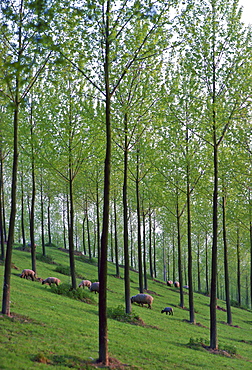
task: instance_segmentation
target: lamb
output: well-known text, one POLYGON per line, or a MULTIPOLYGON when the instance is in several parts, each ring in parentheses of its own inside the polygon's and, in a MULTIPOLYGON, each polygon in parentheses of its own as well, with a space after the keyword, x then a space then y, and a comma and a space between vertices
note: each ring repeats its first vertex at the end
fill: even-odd
POLYGON ((131 297, 131 303, 137 303, 142 306, 144 305, 142 304, 148 304, 148 308, 152 309, 151 308, 153 300, 153 297, 151 295, 145 294, 138 294, 136 295, 131 297))
POLYGON ((80 284, 78 285, 79 289, 81 287, 83 287, 83 290, 85 286, 89 288, 90 288, 91 284, 92 284, 91 281, 87 280, 82 280, 80 284))
POLYGON ((166 315, 168 315, 166 314, 173 315, 173 308, 171 307, 166 307, 160 312, 163 313, 164 313, 165 311, 166 315))
POLYGON ((167 286, 171 287, 173 285, 173 281, 169 280, 167 282, 167 286))
POLYGON ((36 275, 36 274, 33 270, 29 269, 24 269, 20 275, 21 278, 27 278, 25 279, 31 278, 34 282, 36 275))
POLYGON ((180 287, 180 283, 176 281, 175 283, 174 281, 174 285, 177 289, 178 288, 180 287))
POLYGON ((94 291, 96 295, 97 291, 99 294, 99 282, 94 282, 94 284, 93 282, 89 288, 92 293, 94 291))
POLYGON ((60 283, 61 282, 60 279, 53 277, 49 277, 47 278, 42 281, 42 285, 47 284, 49 284, 51 287, 51 284, 56 284, 58 286, 60 283))

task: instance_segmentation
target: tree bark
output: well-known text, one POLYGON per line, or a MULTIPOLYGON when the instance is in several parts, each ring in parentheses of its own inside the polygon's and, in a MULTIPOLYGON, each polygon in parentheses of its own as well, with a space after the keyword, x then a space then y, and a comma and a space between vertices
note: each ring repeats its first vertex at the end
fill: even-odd
POLYGON ((223 215, 223 233, 224 253, 224 261, 225 281, 225 297, 226 301, 227 317, 227 322, 230 326, 232 324, 232 320, 231 307, 230 300, 229 281, 228 261, 227 238, 226 237, 226 197, 224 196, 222 197, 223 215))
MULTIPOLYGON (((136 177, 136 190, 137 210, 137 233, 138 253, 138 267, 139 275, 138 273, 139 281, 139 293, 143 293, 143 281, 142 260, 142 252, 141 231, 141 215, 140 204, 139 183, 140 181, 139 176, 139 148, 137 148, 137 156, 136 177)), ((144 260, 145 258, 145 253, 144 255, 144 260)))

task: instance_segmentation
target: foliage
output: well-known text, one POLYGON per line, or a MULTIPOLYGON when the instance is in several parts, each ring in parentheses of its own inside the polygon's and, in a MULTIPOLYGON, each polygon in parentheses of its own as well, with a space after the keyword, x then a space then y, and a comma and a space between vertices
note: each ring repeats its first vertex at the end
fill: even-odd
POLYGON ((73 299, 83 301, 81 302, 96 304, 95 300, 94 300, 93 296, 91 296, 90 292, 87 291, 89 290, 79 289, 72 289, 70 285, 65 283, 64 283, 57 286, 51 285, 51 291, 56 294, 65 296, 73 299))
POLYGON ((133 312, 129 313, 126 313, 123 305, 119 305, 118 307, 112 308, 113 307, 108 308, 107 312, 108 318, 110 318, 118 321, 136 324, 139 322, 139 315, 133 312))

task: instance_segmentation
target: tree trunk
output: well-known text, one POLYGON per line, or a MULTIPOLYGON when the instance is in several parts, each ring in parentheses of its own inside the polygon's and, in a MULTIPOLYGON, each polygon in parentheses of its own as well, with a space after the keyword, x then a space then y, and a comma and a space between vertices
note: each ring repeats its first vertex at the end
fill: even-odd
POLYGON ((47 211, 48 231, 48 241, 49 247, 52 243, 51 232, 51 221, 50 206, 50 196, 48 196, 48 204, 47 211))
MULTIPOLYGON (((139 148, 137 148, 137 156, 136 177, 136 190, 137 210, 137 232, 138 252, 138 267, 139 275, 138 273, 139 281, 139 292, 142 293, 144 288, 143 285, 143 280, 142 261, 142 257, 141 228, 141 216, 140 203, 139 184, 140 180, 139 179, 139 148)), ((144 260, 145 258, 145 253, 144 255, 144 260)))
POLYGON ((152 220, 151 216, 152 217, 150 209, 149 210, 149 259, 150 275, 152 279, 153 277, 153 272, 152 255, 152 220))
POLYGON ((209 284, 208 267, 208 236, 206 232, 205 243, 205 250, 206 262, 205 260, 206 266, 205 273, 206 275, 205 274, 206 284, 206 293, 209 294, 209 284))
POLYGON ((42 172, 41 174, 40 192, 41 211, 41 234, 42 240, 41 238, 42 248, 42 252, 43 256, 46 256, 45 243, 44 223, 44 202, 43 187, 42 176, 42 172))
POLYGON ((3 288, 2 309, 2 313, 10 317, 10 291, 11 271, 12 251, 14 240, 15 217, 16 215, 16 200, 17 180, 18 158, 18 130, 19 108, 19 81, 17 77, 16 82, 16 92, 15 105, 13 127, 14 131, 13 140, 13 155, 12 176, 11 199, 11 206, 9 227, 5 263, 4 277, 3 288))
POLYGON ((145 215, 143 210, 143 255, 144 273, 144 289, 147 290, 148 288, 147 272, 146 255, 146 230, 145 215))
POLYGON ((199 237, 198 235, 197 246, 197 267, 198 283, 198 292, 201 292, 201 282, 200 271, 201 267, 200 256, 200 242, 199 237))
POLYGON ((181 244, 180 225, 180 221, 181 213, 179 213, 179 205, 178 192, 178 188, 177 190, 177 199, 176 210, 177 228, 177 234, 178 252, 178 270, 179 274, 180 292, 180 307, 184 308, 184 304, 183 285, 183 275, 182 268, 181 249, 181 244))
POLYGON ((227 240, 226 235, 226 197, 224 196, 222 197, 223 215, 223 233, 224 253, 224 262, 225 282, 225 297, 226 301, 227 317, 227 322, 230 326, 232 323, 232 319, 231 308, 230 299, 229 284, 229 280, 228 261, 227 240))
POLYGON ((105 61, 104 66, 106 94, 106 153, 104 171, 104 192, 103 221, 101 241, 101 256, 99 278, 100 285, 99 302, 99 361, 108 366, 108 338, 107 315, 107 257, 108 241, 109 219, 110 182, 111 164, 111 103, 110 82, 109 78, 110 58, 110 0, 107 0, 106 6, 105 27, 104 34, 105 32, 105 61))
POLYGON ((36 272, 36 249, 34 233, 34 229, 35 209, 35 198, 36 194, 35 173, 35 162, 34 151, 33 140, 32 113, 32 106, 31 109, 31 151, 32 171, 32 197, 31 202, 30 223, 30 236, 31 250, 31 254, 32 270, 36 272))
POLYGON ((241 279, 240 256, 240 241, 239 232, 239 228, 237 228, 237 298, 239 308, 241 305, 241 279))
POLYGON ((119 261, 118 254, 118 244, 117 227, 117 217, 116 204, 116 200, 114 197, 114 218, 115 220, 114 225, 115 243, 115 253, 116 273, 116 277, 120 277, 119 261))
POLYGON ((89 259, 91 259, 92 258, 91 245, 90 231, 89 224, 89 220, 88 213, 86 218, 87 224, 87 229, 88 239, 88 243, 89 259))
MULTIPOLYGON (((193 292, 193 287, 192 266, 192 252, 191 231, 191 214, 190 183, 190 168, 188 163, 187 168, 187 230, 188 252, 188 274, 189 296, 189 309, 190 323, 195 323, 194 307, 193 292)), ((189 142, 188 133, 188 128, 187 131, 186 137, 187 143, 187 151, 188 149, 188 140, 189 142)))
POLYGON ((68 233, 69 247, 69 251, 70 269, 71 273, 72 289, 76 289, 77 285, 76 284, 75 267, 74 252, 74 214, 73 193, 73 188, 72 169, 72 165, 73 164, 69 163, 69 226, 68 233))
POLYGON ((129 259, 128 236, 128 212, 127 187, 128 165, 128 139, 127 135, 128 129, 128 119, 127 112, 124 116, 124 170, 123 193, 123 221, 124 229, 123 227, 124 233, 124 273, 125 295, 125 299, 126 313, 131 313, 130 291, 130 287, 129 264, 129 259))
POLYGON ((23 250, 25 250, 26 244, 25 230, 24 215, 24 186, 23 181, 24 183, 23 174, 23 169, 21 172, 21 224, 22 236, 22 240, 23 250))

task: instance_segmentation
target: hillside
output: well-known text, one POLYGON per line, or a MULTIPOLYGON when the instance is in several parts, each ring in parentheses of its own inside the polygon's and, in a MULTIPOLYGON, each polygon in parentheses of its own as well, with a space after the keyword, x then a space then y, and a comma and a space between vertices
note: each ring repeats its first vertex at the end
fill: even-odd
MULTIPOLYGON (((219 310, 217 310, 219 346, 222 351, 218 354, 211 353, 200 344, 209 345, 209 298, 200 294, 194 294, 197 325, 189 324, 188 300, 185 292, 185 309, 178 308, 179 298, 178 291, 174 288, 169 288, 162 282, 148 280, 148 289, 154 298, 152 310, 134 304, 131 310, 143 320, 142 326, 117 321, 113 319, 108 318, 108 345, 110 356, 125 365, 125 369, 142 369, 146 370, 175 369, 252 369, 252 312, 232 307, 233 327, 226 324, 225 302, 218 301, 219 310), (161 314, 161 310, 168 305, 174 308, 174 316, 161 314)), ((11 306, 12 318, 0 316, 0 347, 1 353, 0 370, 47 369, 90 369, 95 367, 85 364, 98 358, 98 295, 86 290, 86 294, 91 298, 91 303, 86 303, 53 293, 51 288, 36 281, 21 279, 19 275, 22 269, 31 267, 30 253, 13 249, 13 265, 11 283, 11 306)), ((108 308, 116 308, 124 305, 124 281, 115 277, 115 265, 108 263, 108 308)), ((69 276, 56 272, 56 264, 50 264, 37 260, 37 275, 41 277, 56 276, 64 283, 70 283, 69 276)), ((97 281, 97 267, 93 264, 82 261, 76 256, 76 270, 79 275, 92 281, 97 281)), ((55 248, 47 248, 47 252, 57 264, 68 266, 68 254, 55 248)), ((132 296, 138 293, 138 276, 136 272, 130 271, 132 296)), ((3 266, 1 265, 0 283, 3 284, 3 266)), ((82 280, 77 278, 78 283, 82 280)))

